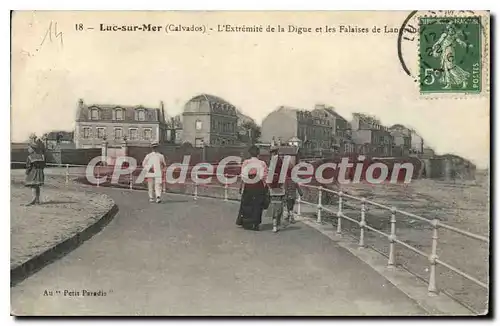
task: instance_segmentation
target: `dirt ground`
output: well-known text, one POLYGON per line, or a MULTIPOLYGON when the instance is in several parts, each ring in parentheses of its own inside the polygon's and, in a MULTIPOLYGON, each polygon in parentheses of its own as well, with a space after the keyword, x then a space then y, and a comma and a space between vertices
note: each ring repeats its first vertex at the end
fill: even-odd
POLYGON ((41 205, 25 206, 31 199, 31 190, 19 184, 11 184, 11 269, 25 262, 31 258, 49 249, 60 242, 83 230, 97 220, 113 206, 113 202, 108 196, 82 191, 78 191, 62 188, 54 188, 48 187, 42 188, 41 197, 41 205))

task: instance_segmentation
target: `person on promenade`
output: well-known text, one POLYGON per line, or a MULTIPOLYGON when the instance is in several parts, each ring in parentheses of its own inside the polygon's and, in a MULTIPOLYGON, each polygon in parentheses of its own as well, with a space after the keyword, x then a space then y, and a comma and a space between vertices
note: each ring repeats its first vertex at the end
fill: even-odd
POLYGON ((291 169, 289 169, 286 181, 285 182, 285 200, 287 211, 287 216, 285 220, 291 224, 295 223, 294 213, 293 212, 297 196, 297 192, 302 198, 303 194, 301 187, 291 178, 291 169))
POLYGON ((32 188, 33 200, 26 205, 29 206, 36 204, 40 204, 40 197, 41 187, 44 183, 44 179, 45 157, 43 153, 43 149, 39 142, 32 140, 29 145, 28 150, 29 156, 28 154, 26 165, 26 172, 25 186, 32 188))
POLYGON ((270 166, 275 160, 276 164, 273 172, 272 181, 268 184, 270 192, 271 200, 270 208, 273 222, 273 232, 278 232, 280 227, 282 218, 285 194, 284 179, 282 183, 279 179, 282 169, 283 161, 279 155, 279 150, 277 146, 272 146, 270 150, 271 156, 270 162, 270 166))
POLYGON ((162 185, 162 172, 166 165, 165 156, 158 151, 159 144, 156 142, 151 143, 151 153, 147 154, 143 161, 142 167, 151 166, 151 170, 149 172, 155 173, 155 177, 147 177, 148 189, 149 200, 152 204, 156 200, 156 203, 161 203, 162 185), (160 167, 162 171, 154 171, 155 167, 160 167))
POLYGON ((241 203, 236 223, 246 229, 251 230, 259 230, 259 227, 262 221, 262 213, 266 206, 267 186, 265 182, 267 175, 267 167, 266 163, 258 158, 260 151, 258 147, 254 145, 249 148, 250 158, 246 160, 242 163, 241 172, 242 180, 240 184, 241 203), (259 181, 255 183, 247 182, 254 179, 259 177, 259 181), (248 176, 248 180, 243 179, 248 176))

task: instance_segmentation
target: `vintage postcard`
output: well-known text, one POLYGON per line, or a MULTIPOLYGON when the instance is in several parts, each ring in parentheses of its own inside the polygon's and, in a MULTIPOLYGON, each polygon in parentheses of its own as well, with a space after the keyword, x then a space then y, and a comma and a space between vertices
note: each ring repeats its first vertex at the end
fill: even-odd
POLYGON ((475 316, 489 314, 490 285, 490 13, 486 11, 234 11, 13 11, 11 17, 11 314, 15 316, 475 316))

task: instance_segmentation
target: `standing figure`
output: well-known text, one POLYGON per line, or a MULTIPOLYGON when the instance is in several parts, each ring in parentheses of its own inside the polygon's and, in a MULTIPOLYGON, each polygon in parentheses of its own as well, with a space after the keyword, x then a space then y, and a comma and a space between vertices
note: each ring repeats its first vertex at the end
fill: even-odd
POLYGON ((149 201, 152 203, 155 202, 156 197, 156 203, 161 203, 162 185, 162 171, 166 166, 165 156, 158 151, 159 144, 156 142, 151 143, 151 153, 147 154, 143 161, 142 166, 145 168, 150 168, 149 172, 154 173, 154 177, 147 177, 149 201), (155 168, 159 168, 161 170, 156 172, 155 168))
POLYGON ((271 173, 273 173, 272 180, 269 184, 269 188, 271 197, 271 201, 270 208, 272 216, 273 224, 273 232, 278 232, 280 227, 283 213, 283 208, 285 195, 285 191, 284 182, 279 182, 282 180, 279 180, 283 164, 283 160, 279 156, 279 152, 278 147, 272 146, 270 150, 271 156, 270 166, 274 162, 276 162, 274 169, 271 173))
POLYGON ((285 201, 287 210, 287 214, 286 221, 292 224, 295 223, 294 214, 293 212, 297 196, 297 192, 302 198, 303 194, 301 187, 291 178, 291 172, 287 177, 285 184, 285 201))
POLYGON ((26 165, 26 175, 25 186, 32 188, 33 200, 26 205, 30 206, 36 204, 40 204, 40 189, 44 183, 44 179, 45 157, 42 153, 42 149, 36 142, 31 142, 28 148, 29 156, 28 154, 26 165))
POLYGON ((251 230, 259 230, 259 227, 262 222, 262 215, 264 208, 265 197, 267 194, 267 186, 265 182, 267 175, 267 167, 266 163, 258 158, 260 151, 258 147, 254 145, 249 148, 250 158, 246 160, 242 163, 241 172, 242 179, 240 185, 241 202, 236 224, 242 226, 246 229, 251 230), (258 177, 259 181, 254 183, 249 180, 254 180, 258 177))
POLYGON ((463 32, 457 30, 455 26, 451 22, 446 25, 445 30, 441 35, 437 42, 432 47, 432 55, 435 57, 440 57, 440 61, 442 72, 440 82, 445 85, 443 89, 450 89, 452 86, 461 85, 463 89, 467 87, 467 81, 471 73, 458 66, 455 51, 456 46, 459 45, 463 47, 472 47, 472 44, 468 44, 459 38, 459 35, 463 35, 463 32))

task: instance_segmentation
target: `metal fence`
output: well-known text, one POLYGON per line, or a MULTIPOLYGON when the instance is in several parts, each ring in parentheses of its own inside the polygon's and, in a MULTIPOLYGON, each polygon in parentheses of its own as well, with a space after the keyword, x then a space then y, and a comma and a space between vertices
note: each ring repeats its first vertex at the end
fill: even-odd
MULTIPOLYGON (((342 235, 342 221, 346 220, 352 222, 359 227, 359 247, 365 247, 365 231, 370 230, 386 238, 389 242, 389 252, 387 264, 388 268, 395 268, 396 244, 406 248, 429 260, 430 272, 428 282, 428 295, 437 295, 438 291, 436 281, 436 266, 440 265, 475 283, 484 289, 488 290, 488 285, 465 272, 441 260, 437 253, 439 241, 439 229, 446 229, 462 236, 489 244, 489 238, 472 233, 446 224, 436 219, 429 219, 369 200, 319 186, 301 184, 301 187, 317 190, 317 202, 306 201, 298 195, 296 210, 297 214, 301 217, 301 205, 309 205, 316 208, 316 223, 323 223, 322 214, 327 211, 337 217, 336 231, 337 235, 342 235), (432 228, 432 235, 431 252, 427 253, 397 238, 396 221, 398 217, 415 219, 429 224, 432 228), (390 225, 390 233, 386 233, 371 226, 366 223, 366 212, 369 205, 388 211, 387 220, 390 225), (360 221, 344 213, 344 202, 347 198, 360 203, 360 221), (337 197, 337 210, 330 209, 323 204, 323 198, 326 193, 337 197)), ((239 200, 239 196, 230 199, 229 191, 240 188, 230 186, 229 183, 209 184, 200 184, 191 180, 186 182, 191 186, 186 190, 196 201, 200 196, 200 188, 217 189, 223 189, 222 199, 226 201, 233 199, 239 200)), ((46 171, 46 175, 65 177, 65 184, 69 183, 72 177, 85 177, 86 165, 63 164, 64 172, 59 169, 57 173, 46 171)), ((102 176, 108 175, 112 167, 102 166, 96 166, 93 173, 97 179, 96 187, 111 186, 109 182, 103 183, 99 181, 102 176)), ((128 188, 134 189, 137 181, 136 171, 143 171, 139 168, 130 173, 128 179, 128 188)), ((163 192, 167 192, 167 188, 165 178, 163 178, 163 192)), ((240 175, 223 174, 224 178, 237 177, 240 175)), ((47 166, 61 167, 61 164, 49 164, 47 166)), ((26 164, 22 162, 11 162, 11 164, 26 164)))
POLYGON ((389 252, 387 266, 391 268, 395 267, 396 244, 400 245, 416 253, 429 259, 430 271, 428 282, 428 291, 429 295, 435 295, 438 293, 436 281, 436 265, 440 265, 473 282, 483 288, 488 290, 488 285, 481 281, 453 266, 441 260, 437 255, 438 239, 439 241, 438 232, 440 228, 449 230, 466 237, 489 244, 489 239, 485 237, 448 225, 436 219, 431 220, 411 213, 400 210, 395 207, 391 207, 369 200, 319 186, 305 185, 300 186, 317 190, 318 194, 316 203, 306 201, 299 196, 298 198, 297 213, 301 215, 301 204, 316 206, 317 223, 322 223, 322 212, 325 211, 336 215, 337 219, 337 227, 336 234, 342 235, 342 221, 346 220, 350 221, 359 226, 359 247, 365 247, 365 231, 370 230, 388 239, 389 243, 389 252), (432 236, 431 253, 426 253, 403 241, 397 239, 396 220, 397 216, 416 219, 431 225, 432 229, 432 236), (381 209, 385 210, 389 213, 387 219, 390 224, 390 234, 386 233, 371 226, 366 223, 366 217, 367 205, 371 205, 381 209), (361 203, 359 220, 345 214, 343 201, 345 197, 361 203), (338 198, 338 209, 335 211, 323 205, 323 193, 332 194, 338 198))
MULTIPOLYGON (((65 184, 69 184, 72 178, 76 178, 80 181, 89 181, 87 177, 91 175, 95 178, 95 182, 83 182, 98 187, 113 186, 110 180, 114 170, 114 166, 102 166, 98 165, 88 171, 88 165, 63 164, 51 163, 46 163, 46 168, 44 175, 50 176, 64 177, 65 184), (59 168, 55 171, 51 171, 50 167, 59 168)), ((205 184, 189 179, 182 183, 190 188, 194 200, 198 199, 201 188, 208 189, 223 189, 223 197, 224 201, 230 200, 229 191, 239 189, 239 187, 230 186, 229 178, 237 178, 240 176, 228 173, 222 174, 215 173, 211 176, 216 176, 218 181, 221 179, 226 179, 226 182, 221 182, 213 184, 205 184)), ((143 171, 143 167, 137 167, 133 171, 120 175, 125 178, 119 179, 115 186, 126 187, 130 189, 144 189, 147 182, 138 183, 139 176, 143 171)), ((167 192, 168 188, 165 176, 165 169, 162 170, 162 189, 163 193, 167 192)), ((185 165, 178 163, 175 167, 187 167, 189 172, 193 166, 191 165, 185 165)), ((26 164, 23 162, 11 162, 12 165, 19 166, 26 164)), ((232 168, 237 167, 237 165, 233 165, 232 168)), ((240 198, 231 198, 235 200, 240 198)))

